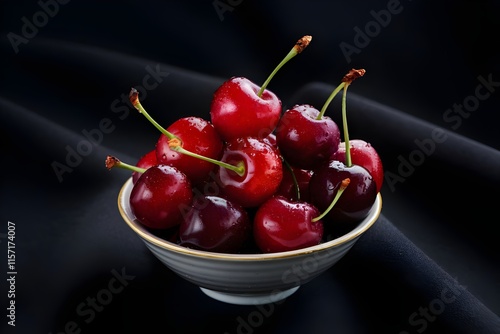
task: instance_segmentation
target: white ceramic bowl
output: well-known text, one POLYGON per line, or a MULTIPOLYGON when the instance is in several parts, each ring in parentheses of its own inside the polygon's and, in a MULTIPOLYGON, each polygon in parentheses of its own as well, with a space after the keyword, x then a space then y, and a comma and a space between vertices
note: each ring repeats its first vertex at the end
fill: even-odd
POLYGON ((118 198, 118 205, 120 213, 126 223, 144 242, 149 249, 161 262, 178 275, 200 287, 205 294, 217 300, 233 304, 248 305, 254 305, 272 303, 284 299, 292 294, 302 285, 310 281, 331 267, 345 255, 364 232, 368 230, 379 217, 382 206, 382 199, 379 193, 368 216, 358 226, 348 233, 330 241, 314 246, 298 250, 277 253, 263 254, 231 254, 210 252, 190 249, 165 240, 151 233, 140 224, 132 213, 129 203, 129 199, 133 184, 130 178, 120 190, 118 198))

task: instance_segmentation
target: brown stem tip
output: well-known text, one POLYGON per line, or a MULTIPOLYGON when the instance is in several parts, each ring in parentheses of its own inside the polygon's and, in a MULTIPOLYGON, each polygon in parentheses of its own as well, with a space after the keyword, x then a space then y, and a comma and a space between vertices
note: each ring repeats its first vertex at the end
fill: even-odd
POLYGON ((109 156, 109 154, 106 158, 105 163, 106 168, 109 170, 116 166, 120 163, 120 160, 113 156, 109 156))
POLYGON ((312 36, 308 35, 304 36, 297 41, 294 47, 297 54, 301 53, 310 43, 312 39, 312 36))
POLYGON ((351 83, 356 79, 363 76, 366 72, 366 70, 364 69, 352 69, 343 77, 342 82, 351 83))
POLYGON ((350 178, 347 178, 343 180, 342 179, 340 187, 341 189, 345 189, 350 183, 350 178))
POLYGON ((129 95, 129 99, 133 106, 135 107, 139 102, 138 96, 139 94, 136 88, 131 88, 129 95))

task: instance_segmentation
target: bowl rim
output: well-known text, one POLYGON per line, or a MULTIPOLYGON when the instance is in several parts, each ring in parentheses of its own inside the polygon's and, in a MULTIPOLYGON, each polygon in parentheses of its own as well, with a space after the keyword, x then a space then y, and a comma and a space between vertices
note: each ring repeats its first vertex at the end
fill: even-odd
POLYGON ((137 219, 129 216, 126 211, 126 207, 129 207, 127 194, 129 195, 132 188, 132 176, 121 186, 118 196, 118 208, 121 216, 128 226, 145 241, 163 249, 188 256, 216 259, 224 260, 251 261, 260 261, 296 257, 304 255, 310 255, 317 252, 327 250, 333 247, 341 245, 359 237, 371 227, 378 219, 380 215, 382 207, 382 198, 380 193, 378 193, 375 201, 367 217, 355 228, 349 232, 336 238, 320 244, 296 250, 282 252, 268 253, 237 254, 227 253, 219 253, 193 249, 182 246, 158 237, 141 225, 137 219))

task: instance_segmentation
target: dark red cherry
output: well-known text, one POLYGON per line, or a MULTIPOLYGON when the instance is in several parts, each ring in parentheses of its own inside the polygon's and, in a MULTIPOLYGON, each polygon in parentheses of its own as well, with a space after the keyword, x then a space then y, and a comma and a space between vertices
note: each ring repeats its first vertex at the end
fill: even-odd
POLYGON ((320 111, 309 105, 296 105, 292 108, 287 110, 281 118, 276 128, 276 139, 280 152, 285 160, 291 165, 303 169, 313 169, 321 164, 326 162, 338 148, 340 141, 340 131, 336 123, 329 117, 320 115, 320 111))
MULTIPOLYGON (((384 181, 384 171, 382 161, 378 153, 372 145, 361 139, 350 139, 350 151, 352 163, 366 168, 372 176, 377 186, 377 192, 380 192, 384 181)), ((331 159, 340 161, 344 163, 346 162, 346 147, 345 142, 341 142, 337 151, 332 155, 331 159)))
POLYGON ((309 201, 310 197, 309 192, 309 182, 312 175, 312 170, 306 170, 290 166, 286 166, 286 164, 283 164, 283 178, 279 188, 276 193, 276 195, 280 195, 290 200, 296 200, 309 201))
POLYGON ((354 164, 348 167, 343 162, 332 160, 327 164, 315 169, 309 183, 309 190, 312 204, 316 206, 320 211, 326 210, 334 198, 343 180, 349 178, 350 183, 338 200, 335 206, 331 209, 327 215, 328 219, 333 223, 355 223, 359 222, 367 216, 376 199, 377 194, 376 185, 370 173, 364 168, 354 164))
POLYGON ((280 156, 275 149, 263 141, 252 137, 238 138, 227 143, 222 156, 221 161, 234 166, 238 166, 242 169, 240 173, 234 171, 223 167, 219 167, 217 175, 217 182, 221 187, 225 197, 246 208, 260 205, 274 194, 280 185, 283 176, 282 161, 280 156))
MULTIPOLYGON (((336 160, 332 160, 327 164, 323 165, 314 170, 309 184, 310 188, 311 202, 321 210, 325 210, 330 204, 337 193, 344 179, 350 179, 350 183, 340 197, 337 203, 328 213, 328 217, 335 223, 341 223, 345 225, 359 222, 367 216, 377 196, 377 185, 368 170, 363 167, 352 163, 350 149, 350 145, 346 145, 345 164, 336 160)), ((346 101, 347 89, 355 79, 366 74, 364 69, 357 70, 352 68, 344 77, 341 84, 336 89, 343 89, 342 104, 342 119, 344 134, 344 142, 349 143, 346 101)))
POLYGON ((318 209, 309 203, 301 201, 291 201, 281 196, 274 196, 261 205, 256 212, 254 220, 254 238, 257 245, 260 250, 265 253, 269 253, 289 251, 316 245, 321 242, 323 235, 323 221, 312 221, 321 214, 318 209))
POLYGON ((153 229, 165 229, 173 227, 180 224, 182 220, 182 207, 190 206, 193 198, 190 182, 186 175, 174 167, 166 165, 157 165, 151 167, 144 171, 132 188, 129 201, 132 211, 138 220, 144 225, 153 229))
POLYGON ((224 198, 216 196, 201 196, 196 198, 193 205, 185 215, 183 220, 179 227, 179 244, 183 246, 200 250, 223 253, 240 253, 249 243, 252 233, 252 225, 246 211, 240 206, 224 198))

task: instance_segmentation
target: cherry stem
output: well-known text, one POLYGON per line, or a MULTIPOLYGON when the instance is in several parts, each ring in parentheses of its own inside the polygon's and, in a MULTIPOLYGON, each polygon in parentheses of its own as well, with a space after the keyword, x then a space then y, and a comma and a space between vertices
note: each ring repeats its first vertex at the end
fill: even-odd
POLYGON ((169 132, 165 129, 158 123, 154 120, 144 108, 140 102, 138 96, 138 91, 134 88, 132 88, 129 94, 129 99, 132 104, 136 110, 137 110, 147 118, 155 127, 169 139, 177 138, 176 136, 169 132))
POLYGON ((344 87, 346 83, 345 82, 341 82, 334 90, 330 95, 323 106, 319 114, 316 118, 318 120, 322 119, 327 109, 331 102, 340 91, 344 87))
POLYGON ((340 197, 344 191, 350 183, 350 178, 345 178, 347 179, 342 180, 339 188, 334 198, 327 209, 321 214, 313 219, 310 221, 315 222, 320 220, 323 218, 328 214, 338 201, 340 197))
POLYGON ((175 138, 173 141, 169 141, 169 147, 173 150, 182 154, 208 162, 212 163, 219 166, 230 170, 236 172, 239 176, 243 176, 245 172, 245 167, 243 161, 239 162, 236 166, 217 160, 192 152, 183 148, 179 145, 175 145, 175 138))
POLYGON ((286 57, 282 60, 269 76, 261 87, 257 94, 260 98, 267 87, 274 76, 281 68, 285 64, 291 59, 300 53, 308 46, 312 39, 312 36, 307 35, 299 39, 294 46, 289 52, 286 57))
POLYGON ((163 134, 169 139, 168 142, 169 148, 177 152, 205 161, 210 162, 222 167, 233 171, 241 176, 244 175, 245 171, 244 163, 242 162, 235 166, 230 164, 229 164, 203 156, 185 149, 182 146, 182 140, 178 137, 171 133, 165 129, 151 117, 143 107, 139 100, 138 95, 138 91, 134 88, 132 88, 129 94, 130 101, 135 108, 142 114, 163 134))
POLYGON ((346 85, 344 85, 344 89, 342 99, 342 114, 343 130, 344 134, 345 150, 345 162, 347 167, 351 167, 352 163, 350 151, 350 144, 349 137, 347 120, 346 103, 347 89, 350 83, 346 83, 346 85))
POLYGON ((294 185, 295 191, 297 196, 297 200, 300 200, 300 188, 295 174, 290 164, 284 159, 282 159, 284 164, 289 172, 291 174, 294 185))
POLYGON ((350 84, 356 79, 364 75, 367 72, 363 69, 352 69, 342 78, 342 83, 344 83, 343 89, 342 106, 342 119, 344 136, 345 150, 346 150, 345 157, 345 163, 347 167, 351 167, 352 163, 350 151, 350 145, 348 129, 347 115, 346 106, 347 94, 347 90, 350 84))
POLYGON ((136 166, 125 163, 121 161, 117 158, 113 156, 108 155, 106 158, 105 163, 106 169, 110 170, 113 168, 120 168, 136 172, 143 174, 146 170, 145 168, 141 168, 136 166))
POLYGON ((348 85, 357 78, 362 76, 367 72, 363 69, 352 69, 342 78, 341 82, 334 90, 330 95, 323 106, 319 114, 316 119, 319 120, 323 117, 327 109, 331 102, 340 91, 344 88, 346 84, 348 85))

